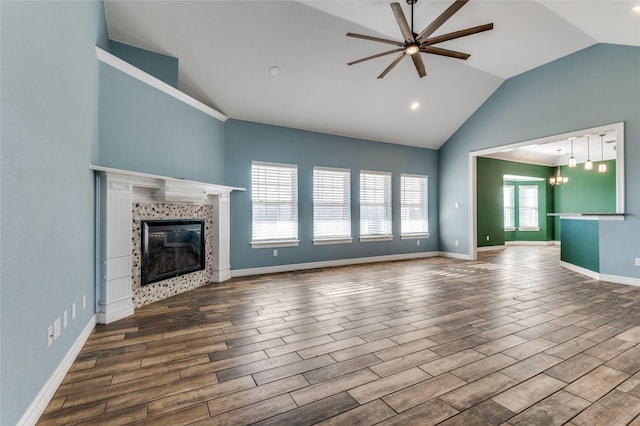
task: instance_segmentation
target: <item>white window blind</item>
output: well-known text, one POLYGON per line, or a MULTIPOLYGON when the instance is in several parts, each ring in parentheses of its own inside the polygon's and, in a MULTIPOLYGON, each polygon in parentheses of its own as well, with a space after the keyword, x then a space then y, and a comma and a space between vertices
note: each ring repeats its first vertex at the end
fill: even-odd
POLYGON ((513 230, 515 227, 515 191, 513 185, 504 185, 503 191, 504 219, 504 228, 513 230))
POLYGON ((519 219, 519 228, 538 228, 538 187, 534 185, 522 185, 518 187, 519 219))
POLYGON ((252 241, 297 240, 298 236, 297 209, 297 165, 292 165, 252 162, 252 241))
POLYGON ((361 236, 390 236, 392 232, 391 187, 391 174, 382 172, 363 172, 360 173, 360 232, 361 236))
POLYGON ((314 167, 313 186, 314 240, 351 238, 350 170, 318 167, 314 167))
POLYGON ((401 174, 401 235, 420 234, 426 234, 428 230, 427 203, 427 176, 422 176, 401 174))

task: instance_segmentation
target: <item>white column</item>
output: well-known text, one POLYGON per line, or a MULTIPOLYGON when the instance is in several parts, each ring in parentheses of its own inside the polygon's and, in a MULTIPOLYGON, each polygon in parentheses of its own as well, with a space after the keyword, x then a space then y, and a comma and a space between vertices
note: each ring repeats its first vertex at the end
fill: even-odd
POLYGON ((213 228, 213 249, 212 282, 222 282, 231 278, 230 267, 230 197, 228 192, 213 196, 213 215, 214 219, 213 228))
POLYGON ((100 255, 100 272, 99 295, 97 318, 99 323, 107 324, 133 314, 134 308, 132 300, 131 251, 132 219, 131 205, 132 199, 132 184, 100 173, 99 198, 101 216, 98 248, 100 255))

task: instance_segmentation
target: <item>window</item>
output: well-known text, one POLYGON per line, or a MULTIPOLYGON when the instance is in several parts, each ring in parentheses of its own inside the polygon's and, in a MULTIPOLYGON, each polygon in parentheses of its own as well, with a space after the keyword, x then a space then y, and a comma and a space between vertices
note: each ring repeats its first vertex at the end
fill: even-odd
POLYGON ((285 246, 298 246, 297 201, 297 166, 293 165, 252 162, 252 247, 285 246))
POLYGON ((392 216, 391 205, 391 173, 379 172, 362 171, 360 174, 360 231, 361 241, 390 240, 393 238, 391 231, 392 216))
POLYGON ((515 187, 512 185, 504 185, 503 189, 503 193, 504 217, 504 227, 505 231, 515 231, 515 187))
POLYGON ((341 243, 351 242, 351 213, 350 190, 350 170, 320 167, 314 167, 313 186, 314 240, 314 244, 341 243))
POLYGON ((427 197, 427 176, 401 174, 401 237, 423 237, 428 236, 427 197))
POLYGON ((519 222, 519 230, 538 230, 538 187, 534 185, 522 185, 518 187, 518 202, 519 206, 518 210, 519 222))

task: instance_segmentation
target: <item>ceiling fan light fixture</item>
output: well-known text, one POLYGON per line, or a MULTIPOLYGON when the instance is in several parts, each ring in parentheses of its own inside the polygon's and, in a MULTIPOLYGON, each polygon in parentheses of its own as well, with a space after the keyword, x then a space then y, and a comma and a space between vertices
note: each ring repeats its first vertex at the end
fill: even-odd
POLYGON ((420 52, 420 48, 418 44, 409 44, 405 49, 405 53, 409 55, 414 55, 420 52))

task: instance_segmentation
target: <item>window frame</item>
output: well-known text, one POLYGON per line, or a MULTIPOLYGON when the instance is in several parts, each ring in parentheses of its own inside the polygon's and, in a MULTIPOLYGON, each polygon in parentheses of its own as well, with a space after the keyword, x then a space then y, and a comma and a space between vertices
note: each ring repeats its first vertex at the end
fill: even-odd
POLYGON ((298 203, 298 164, 291 164, 277 163, 258 161, 251 161, 251 202, 252 214, 251 245, 252 248, 287 247, 299 246, 299 226, 298 203), (266 238, 256 238, 256 205, 266 205, 268 204, 289 206, 293 218, 290 222, 294 224, 295 235, 291 235, 280 237, 275 236, 266 238), (254 167, 276 168, 280 169, 287 170, 291 173, 291 190, 289 193, 290 200, 277 201, 269 201, 257 200, 256 196, 259 191, 256 187, 256 182, 257 176, 254 176, 254 167))
POLYGON ((400 227, 401 233, 400 235, 401 239, 411 239, 428 238, 430 235, 429 231, 428 210, 428 176, 415 174, 402 173, 400 183, 400 212, 401 220, 400 227), (417 208, 422 210, 422 226, 423 230, 419 231, 408 232, 402 231, 406 222, 405 215, 405 208, 417 208), (410 203, 406 202, 406 198, 405 179, 414 179, 420 181, 419 185, 421 186, 420 202, 416 203, 410 203))
POLYGON ((351 169, 318 166, 313 166, 313 245, 340 244, 352 243, 351 196, 351 169), (317 225, 321 218, 318 215, 319 207, 341 207, 342 213, 342 217, 335 216, 329 219, 346 221, 345 233, 328 234, 319 236, 317 233, 317 225), (342 180, 343 184, 341 201, 331 200, 321 200, 319 196, 319 190, 323 193, 335 187, 329 188, 320 187, 321 181, 318 180, 319 175, 325 172, 336 175, 342 180))
POLYGON ((505 232, 511 232, 516 230, 516 217, 515 192, 516 185, 507 184, 503 184, 503 226, 505 232), (511 213, 511 224, 507 226, 507 220, 506 222, 507 214, 507 206, 505 202, 506 198, 505 190, 509 190, 510 194, 511 206, 510 205, 511 213))
MULTIPOLYGON (((360 242, 388 241, 393 239, 392 195, 392 172, 361 170, 359 176, 360 200, 359 198, 360 211, 359 222, 360 234, 360 242), (372 207, 378 207, 382 206, 384 209, 384 217, 375 219, 382 222, 383 231, 389 232, 371 233, 363 233, 363 212, 367 206, 372 207), (382 195, 383 202, 367 202, 363 201, 363 195, 365 189, 366 180, 362 178, 367 176, 376 177, 381 177, 385 180, 382 195)), ((368 198, 373 195, 375 198, 375 194, 369 194, 368 198)), ((372 187, 371 191, 375 190, 372 187)))
POLYGON ((518 185, 518 231, 540 231, 539 222, 539 189, 538 185, 518 185), (535 207, 529 206, 524 203, 522 198, 521 193, 523 189, 527 190, 531 189, 535 189, 535 207), (528 224, 522 225, 523 210, 527 209, 535 211, 535 224, 528 224), (523 208, 523 204, 525 205, 523 208))

